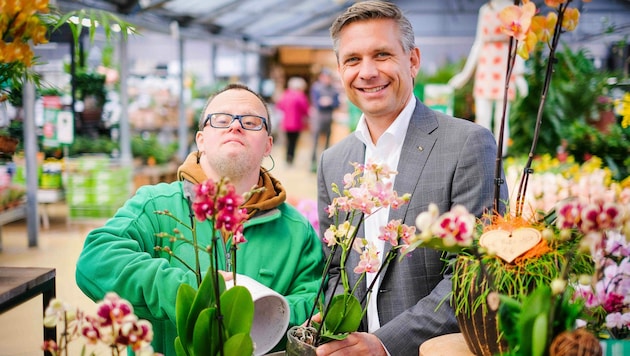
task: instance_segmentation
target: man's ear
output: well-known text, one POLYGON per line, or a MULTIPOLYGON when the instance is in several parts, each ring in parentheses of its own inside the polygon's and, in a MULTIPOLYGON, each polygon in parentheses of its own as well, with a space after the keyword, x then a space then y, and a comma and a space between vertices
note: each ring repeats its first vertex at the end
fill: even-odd
POLYGON ((420 68, 421 58, 421 53, 419 48, 415 47, 410 53, 410 62, 411 66, 410 70, 413 77, 414 78, 416 77, 418 73, 420 68))
POLYGON ((264 156, 266 157, 270 155, 271 155, 272 150, 273 146, 273 136, 269 135, 268 136, 264 156))
POLYGON ((197 131, 195 138, 195 141, 197 146, 197 150, 200 152, 203 146, 204 140, 203 132, 201 131, 197 131))

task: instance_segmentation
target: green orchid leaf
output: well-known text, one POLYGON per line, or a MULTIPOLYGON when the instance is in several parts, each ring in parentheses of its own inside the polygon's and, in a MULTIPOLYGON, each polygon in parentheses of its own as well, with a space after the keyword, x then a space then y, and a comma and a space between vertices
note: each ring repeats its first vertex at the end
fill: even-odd
POLYGON ((188 354, 182 344, 179 336, 177 336, 174 342, 174 346, 176 353, 177 356, 188 356, 188 354))
POLYGON ((323 342, 324 343, 335 340, 340 341, 340 340, 344 340, 350 333, 335 334, 328 332, 322 332, 321 338, 323 342))
MULTIPOLYGON (((409 245, 409 250, 413 250, 417 248, 428 248, 433 249, 440 250, 453 253, 460 253, 471 247, 470 246, 450 245, 445 245, 443 239, 439 238, 432 238, 428 240, 418 240, 409 245)), ((401 255, 400 259, 404 258, 404 255, 401 255)))
POLYGON ((244 333, 249 334, 251 331, 254 315, 254 303, 251 294, 247 288, 242 286, 235 286, 221 294, 220 298, 221 304, 221 312, 223 316, 225 330, 228 336, 244 333))
POLYGON ((547 324, 545 324, 543 338, 541 340, 540 327, 541 319, 544 318, 546 323, 550 311, 551 291, 550 287, 546 285, 541 285, 535 289, 532 293, 525 298, 523 302, 523 311, 520 315, 518 326, 520 333, 520 338, 519 343, 521 347, 523 355, 533 355, 534 349, 540 347, 539 343, 547 344, 547 324), (536 339, 536 345, 534 345, 534 339, 536 339))
POLYGON ((195 324, 193 339, 193 355, 216 355, 218 352, 219 334, 218 321, 216 315, 216 308, 207 308, 200 313, 195 324))
POLYGON ((229 356, 252 355, 254 352, 254 344, 252 339, 249 333, 239 333, 231 337, 225 342, 224 347, 224 355, 229 356))
POLYGON ((574 326, 577 320, 583 312, 585 308, 585 301, 582 299, 577 300, 576 302, 572 301, 572 297, 570 293, 565 293, 562 300, 559 308, 556 312, 557 317, 555 318, 554 329, 554 336, 564 331, 571 330, 574 326))
POLYGON ((357 299, 352 294, 341 294, 333 297, 325 320, 326 329, 333 334, 348 333, 353 332, 358 330, 362 316, 362 310, 361 305, 357 299))
MULTIPOLYGON (((206 273, 198 290, 195 302, 194 308, 198 308, 203 309, 209 306, 213 306, 216 304, 215 291, 215 277, 212 271, 211 266, 206 273)), ((219 296, 225 289, 225 282, 222 275, 218 273, 219 286, 223 286, 223 289, 219 288, 219 296)))
POLYGON ((545 312, 541 314, 537 315, 534 321, 532 330, 531 347, 531 356, 543 356, 548 347, 547 346, 548 316, 545 312))
POLYGON ((517 323, 523 310, 520 302, 515 299, 505 295, 499 295, 500 300, 500 304, 498 312, 498 324, 501 332, 504 336, 508 345, 512 348, 518 345, 518 335, 517 323))
POLYGON ((195 292, 194 288, 187 284, 181 284, 178 289, 176 300, 176 325, 178 334, 181 338, 180 342, 185 348, 192 343, 193 325, 189 325, 188 318, 190 314, 191 306, 193 303, 195 296, 195 292))

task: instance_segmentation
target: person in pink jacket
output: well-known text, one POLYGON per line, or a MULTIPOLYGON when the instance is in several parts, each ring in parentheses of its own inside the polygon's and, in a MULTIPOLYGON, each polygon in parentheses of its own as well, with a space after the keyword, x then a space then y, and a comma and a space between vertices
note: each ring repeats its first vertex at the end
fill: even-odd
POLYGON ((292 77, 288 80, 287 88, 276 103, 276 107, 284 113, 281 125, 282 130, 286 133, 286 160, 287 164, 292 165, 297 144, 301 131, 305 129, 308 120, 309 106, 308 98, 305 92, 307 85, 306 81, 300 77, 292 77))

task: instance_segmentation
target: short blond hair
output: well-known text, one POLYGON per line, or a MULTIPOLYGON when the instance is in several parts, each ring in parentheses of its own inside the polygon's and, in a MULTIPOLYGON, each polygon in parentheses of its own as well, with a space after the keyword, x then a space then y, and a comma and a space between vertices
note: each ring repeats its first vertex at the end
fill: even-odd
POLYGON ((337 17, 330 28, 330 34, 333 41, 333 49, 338 59, 339 39, 341 30, 347 25, 356 22, 379 19, 389 19, 393 20, 397 23, 400 34, 400 43, 406 54, 415 49, 415 37, 412 25, 398 6, 392 3, 384 1, 362 1, 354 4, 345 10, 346 11, 337 17))

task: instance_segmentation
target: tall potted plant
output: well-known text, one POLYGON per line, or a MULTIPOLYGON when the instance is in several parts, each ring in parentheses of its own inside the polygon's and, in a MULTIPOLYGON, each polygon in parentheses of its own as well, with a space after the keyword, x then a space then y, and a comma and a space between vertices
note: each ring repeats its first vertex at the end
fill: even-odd
POLYGON ((98 130, 101 126, 103 107, 106 100, 105 75, 83 69, 75 74, 74 83, 77 91, 78 97, 83 103, 83 110, 79 113, 80 121, 78 129, 93 136, 97 136, 98 130))

